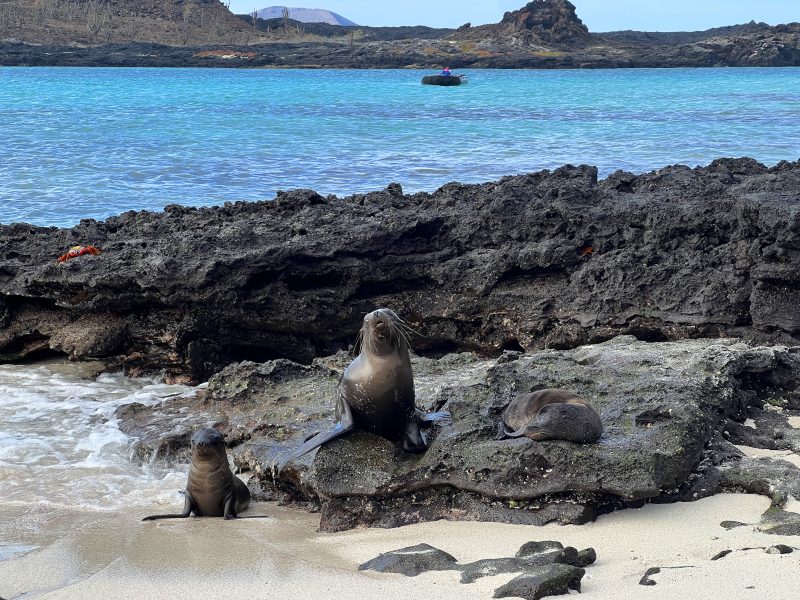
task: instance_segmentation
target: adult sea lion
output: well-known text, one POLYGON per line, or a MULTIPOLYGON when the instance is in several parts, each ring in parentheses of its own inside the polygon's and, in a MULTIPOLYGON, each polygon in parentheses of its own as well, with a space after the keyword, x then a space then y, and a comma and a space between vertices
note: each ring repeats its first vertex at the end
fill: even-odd
POLYGON ((143 521, 173 518, 186 518, 193 514, 200 517, 215 517, 224 516, 225 520, 235 518, 249 506, 251 494, 248 488, 230 469, 223 435, 214 428, 204 428, 195 433, 191 439, 192 460, 185 492, 185 502, 182 514, 157 515, 145 517, 143 521))
POLYGON ((603 431, 603 424, 597 412, 589 403, 572 392, 560 389, 546 389, 517 396, 504 411, 499 430, 499 439, 520 437, 525 436, 537 441, 552 440, 563 440, 578 443, 593 443, 599 440, 603 431))
POLYGON ((291 454, 282 464, 304 455, 327 442, 348 432, 355 428, 374 433, 393 441, 399 441, 403 450, 410 453, 423 453, 427 448, 427 442, 420 429, 438 421, 448 421, 450 416, 448 412, 425 413, 416 407, 414 385, 405 324, 392 310, 383 308, 365 315, 359 335, 360 353, 346 369, 339 384, 339 393, 336 409, 336 422, 333 428, 309 439, 291 454))

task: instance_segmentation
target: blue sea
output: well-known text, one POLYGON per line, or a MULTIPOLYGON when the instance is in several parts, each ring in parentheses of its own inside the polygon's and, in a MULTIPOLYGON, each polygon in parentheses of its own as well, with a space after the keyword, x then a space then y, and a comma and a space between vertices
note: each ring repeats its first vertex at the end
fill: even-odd
POLYGON ((279 70, 91 68, 0 68, 0 223, 27 222, 42 225, 70 226, 87 217, 99 219, 133 209, 159 210, 168 204, 217 205, 227 201, 271 199, 278 190, 302 187, 340 196, 384 188, 390 182, 399 182, 406 192, 431 191, 450 181, 481 182, 570 163, 597 165, 602 177, 618 169, 642 172, 677 163, 699 165, 723 156, 751 156, 767 164, 800 159, 800 69, 633 69, 611 70, 469 70, 469 85, 449 88, 420 85, 423 70, 279 70))

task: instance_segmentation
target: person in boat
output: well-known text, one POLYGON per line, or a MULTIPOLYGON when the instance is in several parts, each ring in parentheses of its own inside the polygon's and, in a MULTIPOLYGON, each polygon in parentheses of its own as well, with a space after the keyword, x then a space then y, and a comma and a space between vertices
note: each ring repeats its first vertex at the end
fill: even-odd
POLYGON ((447 66, 442 70, 441 74, 442 76, 446 76, 447 77, 452 76, 452 72, 450 70, 449 66, 447 66))

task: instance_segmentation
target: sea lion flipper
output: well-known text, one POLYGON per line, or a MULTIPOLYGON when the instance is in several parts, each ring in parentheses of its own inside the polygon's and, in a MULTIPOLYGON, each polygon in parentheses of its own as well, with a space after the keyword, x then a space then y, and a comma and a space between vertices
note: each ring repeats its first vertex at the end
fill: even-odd
POLYGON ((283 463, 284 464, 289 461, 303 456, 329 441, 338 437, 348 432, 354 428, 352 422, 348 425, 341 421, 334 424, 332 428, 313 437, 304 443, 291 454, 283 463))
POLYGON ((444 426, 452 424, 452 417, 450 412, 446 411, 440 411, 431 413, 427 413, 417 408, 416 410, 416 414, 419 425, 424 428, 429 427, 434 424, 444 426))
POLYGON ((409 419, 407 423, 401 439, 401 447, 405 452, 413 454, 419 454, 427 451, 427 441, 421 432, 419 423, 417 419, 409 419))
POLYGON ((510 429, 505 422, 501 421, 498 427, 498 434, 496 439, 499 440, 511 438, 517 438, 525 436, 527 429, 523 428, 515 431, 510 429))
POLYGON ((281 461, 278 466, 278 471, 282 470, 286 463, 290 461, 301 457, 326 443, 331 440, 347 433, 354 428, 354 421, 351 408, 345 399, 340 397, 337 404, 337 412, 338 420, 330 430, 318 434, 306 441, 294 451, 285 459, 281 461))
POLYGON ((231 486, 231 489, 226 496, 224 502, 224 512, 223 516, 225 520, 237 519, 236 503, 237 504, 236 494, 234 493, 233 486, 231 486))
POLYGON ((188 518, 195 509, 191 497, 188 492, 184 492, 185 497, 184 504, 184 508, 181 514, 154 515, 143 518, 142 521, 148 521, 166 519, 188 518))

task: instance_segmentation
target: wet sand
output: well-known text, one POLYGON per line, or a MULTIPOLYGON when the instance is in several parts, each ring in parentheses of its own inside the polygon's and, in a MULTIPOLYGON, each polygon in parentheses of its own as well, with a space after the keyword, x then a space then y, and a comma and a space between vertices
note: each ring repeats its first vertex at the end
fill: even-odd
POLYGON ((154 511, 145 509, 107 512, 77 511, 40 504, 7 504, 0 509, 0 543, 38 546, 36 550, 0 562, 0 596, 4 598, 95 599, 219 598, 239 594, 248 598, 386 598, 487 599, 513 575, 490 576, 470 585, 460 584, 457 572, 433 572, 414 577, 358 571, 358 565, 380 553, 424 542, 451 553, 462 562, 511 556, 527 541, 553 539, 578 548, 595 547, 599 560, 587 569, 581 599, 759 598, 778 600, 794 598, 800 585, 800 550, 788 555, 767 555, 763 549, 740 550, 747 547, 765 547, 780 543, 800 548, 800 537, 766 535, 744 526, 727 531, 718 525, 723 519, 755 524, 769 503, 765 497, 744 495, 721 495, 698 502, 648 506, 603 516, 597 522, 580 526, 522 526, 467 522, 436 522, 388 530, 362 529, 336 534, 317 534, 318 516, 268 503, 255 504, 247 514, 269 518, 226 522, 221 519, 192 519, 142 523, 139 519, 154 511), (690 568, 666 569, 653 577, 658 585, 646 588, 638 583, 647 568, 657 566, 690 568), (719 561, 709 559, 725 548, 735 551, 719 561))

